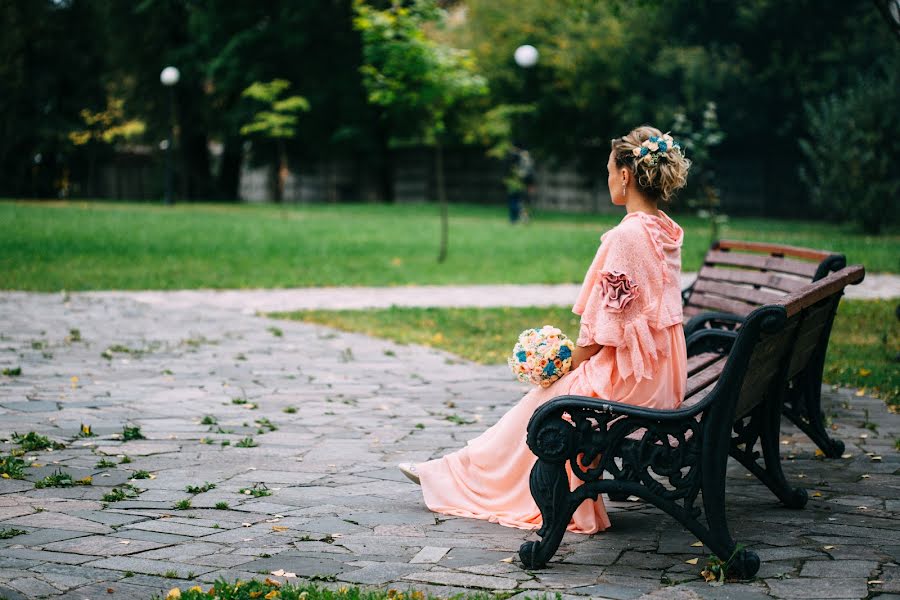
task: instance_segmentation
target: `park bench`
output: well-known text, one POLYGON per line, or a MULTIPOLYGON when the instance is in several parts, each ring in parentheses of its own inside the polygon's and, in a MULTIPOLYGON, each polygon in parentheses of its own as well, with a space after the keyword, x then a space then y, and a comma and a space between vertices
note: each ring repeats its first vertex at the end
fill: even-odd
POLYGON ((713 329, 697 332, 688 339, 688 374, 686 399, 676 410, 654 410, 591 397, 559 396, 536 410, 527 427, 527 444, 538 458, 530 476, 530 489, 544 520, 537 534, 542 540, 523 543, 518 554, 526 568, 541 568, 554 555, 574 511, 585 500, 609 492, 638 496, 674 517, 728 565, 730 574, 743 578, 754 576, 760 565, 755 552, 735 545, 728 527, 725 510, 726 465, 730 454, 773 491, 786 507, 803 508, 807 500, 806 490, 790 487, 782 471, 780 459, 780 415, 787 382, 805 369, 830 332, 831 319, 846 285, 859 283, 864 277, 864 267, 856 265, 842 269, 751 312, 736 331, 713 329), (570 492, 566 464, 584 484, 570 492))
MULTIPOLYGON (((777 301, 783 296, 844 267, 847 259, 841 254, 793 246, 729 240, 721 240, 711 244, 694 284, 682 291, 686 338, 698 331, 709 328, 736 329, 747 315, 758 306, 777 301)), ((789 392, 785 398, 784 414, 812 439, 828 457, 837 458, 844 453, 844 443, 827 435, 821 408, 821 386, 828 339, 826 334, 807 369, 788 383, 789 392)))

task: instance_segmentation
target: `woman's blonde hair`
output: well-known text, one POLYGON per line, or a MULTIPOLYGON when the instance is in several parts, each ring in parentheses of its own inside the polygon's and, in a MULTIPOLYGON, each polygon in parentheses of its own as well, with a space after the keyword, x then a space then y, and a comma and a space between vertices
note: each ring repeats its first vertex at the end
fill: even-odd
POLYGON ((669 202, 676 191, 686 185, 688 172, 692 162, 685 157, 681 148, 666 134, 667 143, 662 132, 654 127, 644 125, 634 129, 625 136, 612 140, 612 149, 617 167, 631 169, 639 191, 657 201, 669 202), (651 151, 655 144, 657 150, 651 151))

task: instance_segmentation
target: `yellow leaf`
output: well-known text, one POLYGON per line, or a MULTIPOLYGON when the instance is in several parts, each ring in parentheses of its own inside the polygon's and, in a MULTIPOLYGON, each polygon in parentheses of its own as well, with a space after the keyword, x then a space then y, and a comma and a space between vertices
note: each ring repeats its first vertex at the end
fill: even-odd
POLYGON ((693 558, 685 561, 686 564, 697 565, 699 560, 699 558, 693 558))
POLYGON ((263 595, 263 591, 254 591, 256 592, 251 592, 248 594, 250 599, 255 599, 260 597, 263 595))
POLYGON ((203 593, 203 592, 202 588, 198 585, 196 586, 190 587, 188 591, 191 592, 196 592, 203 593))
POLYGON ((276 590, 272 590, 267 594, 264 597, 265 600, 272 600, 280 597, 280 591, 276 590))
POLYGON ((711 582, 716 580, 717 578, 716 574, 715 574, 709 570, 706 569, 701 572, 701 574, 706 582, 711 582))
POLYGON ((272 579, 267 577, 265 581, 264 582, 265 585, 272 587, 280 587, 282 584, 276 580, 272 580, 272 579))
POLYGON ((694 542, 696 543, 691 544, 692 547, 702 547, 705 545, 700 541, 694 542))
POLYGON ((177 600, 181 598, 181 594, 180 589, 176 587, 169 590, 165 600, 177 600))
POLYGON ((500 562, 508 563, 512 563, 514 559, 514 557, 507 557, 509 558, 501 559, 500 562))
POLYGON ((273 525, 271 530, 278 532, 283 532, 289 530, 289 527, 285 526, 273 525))
POLYGON ((825 455, 824 451, 823 451, 820 449, 816 448, 815 453, 815 457, 824 457, 825 455))
POLYGON ((863 377, 867 377, 871 374, 871 370, 869 369, 864 368, 860 368, 858 372, 859 376, 863 377))
POLYGON ((820 492, 816 491, 812 493, 812 497, 822 497, 823 494, 820 492))
POLYGON ((43 463, 37 463, 35 462, 30 465, 31 468, 39 468, 45 466, 43 463))
POLYGON ((0 474, 0 478, 6 479, 10 479, 10 475, 9 474, 4 472, 5 473, 0 474))
POLYGON ((864 396, 866 392, 865 388, 861 388, 856 391, 855 396, 860 397, 864 396))

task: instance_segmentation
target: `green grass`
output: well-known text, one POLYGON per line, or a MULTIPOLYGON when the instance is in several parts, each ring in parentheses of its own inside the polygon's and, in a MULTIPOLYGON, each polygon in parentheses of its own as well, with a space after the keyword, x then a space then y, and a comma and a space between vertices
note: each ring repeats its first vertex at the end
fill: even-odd
MULTIPOLYGON (((552 323, 573 339, 577 338, 579 318, 566 307, 550 308, 432 309, 420 308, 397 308, 357 311, 305 311, 290 313, 274 313, 273 317, 307 321, 404 343, 420 344, 446 350, 470 360, 484 364, 504 364, 520 331, 552 323)), ((841 303, 830 340, 824 376, 826 383, 865 389, 866 393, 883 398, 891 405, 900 405, 900 370, 894 358, 900 351, 900 325, 894 315, 896 301, 845 301, 841 303)))
POLYGON ((12 528, 0 528, 0 539, 9 539, 20 535, 27 534, 29 531, 12 528))
MULTIPOLYGON (((439 597, 410 589, 401 590, 391 589, 364 589, 342 585, 334 589, 321 587, 315 583, 280 583, 267 578, 263 581, 258 580, 240 581, 230 583, 220 578, 212 586, 205 588, 194 586, 184 590, 179 589, 177 594, 172 589, 165 595, 155 595, 152 600, 170 600, 177 598, 184 600, 207 600, 212 597, 233 600, 272 599, 285 600, 432 600, 439 597)), ((512 596, 511 592, 473 592, 451 596, 460 600, 505 600, 512 596)), ((334 576, 312 575, 310 581, 335 581, 334 576)), ((554 597, 554 595, 536 592, 531 597, 539 600, 554 597)), ((169 577, 169 572, 165 572, 164 577, 169 577)))
POLYGON ((50 449, 60 449, 65 448, 65 445, 60 443, 52 441, 47 437, 32 431, 24 435, 14 433, 12 437, 13 442, 19 445, 23 451, 28 452, 50 449))
MULTIPOLYGON (((510 225, 501 206, 453 205, 450 210, 450 254, 445 264, 436 264, 439 223, 437 206, 426 204, 381 205, 377 204, 309 205, 283 207, 239 205, 180 205, 173 207, 144 204, 103 203, 18 202, 0 201, 0 289, 36 290, 227 288, 314 286, 580 282, 595 251, 600 234, 615 225, 623 214, 599 215, 540 214, 528 227, 510 225), (540 240, 540 253, 536 253, 535 240, 540 240)), ((724 228, 723 237, 769 241, 827 249, 846 253, 850 262, 862 262, 870 272, 900 272, 900 232, 894 230, 880 236, 865 236, 848 225, 735 218, 724 228)), ((686 230, 683 262, 685 270, 696 270, 710 241, 708 225, 696 216, 674 215, 686 230)))

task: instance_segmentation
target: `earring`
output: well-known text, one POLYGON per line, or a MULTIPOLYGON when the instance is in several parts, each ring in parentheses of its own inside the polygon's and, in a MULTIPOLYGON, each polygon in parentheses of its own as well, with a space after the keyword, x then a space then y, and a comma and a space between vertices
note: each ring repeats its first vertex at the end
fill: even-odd
POLYGON ((627 199, 626 192, 626 185, 627 184, 623 183, 622 190, 622 196, 623 200, 627 199))

